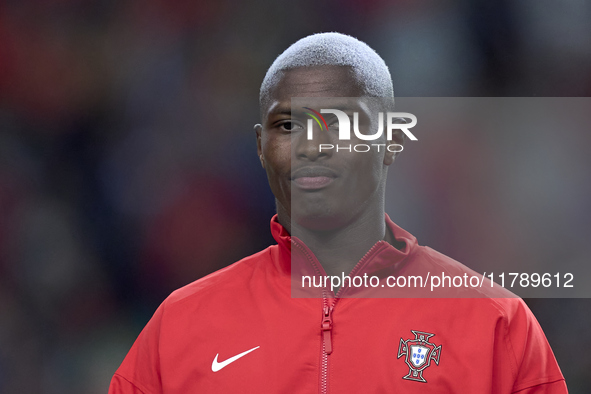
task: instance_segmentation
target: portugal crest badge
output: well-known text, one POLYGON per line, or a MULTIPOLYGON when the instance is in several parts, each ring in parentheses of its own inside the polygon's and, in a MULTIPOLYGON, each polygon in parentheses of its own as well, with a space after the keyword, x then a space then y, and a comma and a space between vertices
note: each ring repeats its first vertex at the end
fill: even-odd
POLYGON ((400 341, 397 359, 405 355, 405 362, 409 367, 409 373, 403 379, 411 380, 421 382, 427 382, 423 376, 423 371, 429 366, 432 360, 438 366, 441 353, 441 345, 437 346, 428 340, 436 334, 412 330, 411 331, 416 337, 413 339, 407 339, 406 341, 401 338, 400 341))

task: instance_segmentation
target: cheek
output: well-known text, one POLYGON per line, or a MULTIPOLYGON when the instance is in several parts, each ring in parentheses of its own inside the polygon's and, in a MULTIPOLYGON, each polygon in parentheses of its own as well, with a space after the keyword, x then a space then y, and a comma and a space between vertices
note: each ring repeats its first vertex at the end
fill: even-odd
POLYGON ((268 163, 269 170, 277 174, 282 174, 289 173, 291 160, 290 157, 289 145, 278 139, 268 139, 262 146, 263 153, 266 163, 268 163))
POLYGON ((372 188, 371 185, 379 183, 381 181, 384 169, 383 160, 383 153, 371 152, 366 152, 353 154, 348 166, 351 174, 355 174, 355 182, 359 187, 363 187, 365 192, 368 188, 372 188))
POLYGON ((290 146, 289 142, 286 142, 285 139, 268 137, 263 139, 262 144, 262 149, 265 162, 265 168, 269 182, 271 186, 273 193, 277 196, 281 191, 285 192, 286 185, 284 184, 289 182, 289 177, 291 169, 290 146))
POLYGON ((375 191, 378 187, 382 179, 382 169, 383 167, 380 162, 376 160, 373 160, 365 165, 368 165, 365 169, 367 175, 363 179, 364 185, 367 192, 371 192, 375 191))

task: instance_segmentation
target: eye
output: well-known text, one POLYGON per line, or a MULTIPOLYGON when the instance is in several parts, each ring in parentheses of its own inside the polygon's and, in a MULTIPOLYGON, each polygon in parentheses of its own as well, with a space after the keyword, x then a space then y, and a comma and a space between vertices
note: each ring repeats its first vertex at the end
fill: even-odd
POLYGON ((282 123, 278 126, 282 129, 286 131, 291 132, 302 129, 302 127, 299 123, 292 121, 287 121, 282 123))
POLYGON ((332 115, 327 115, 329 116, 325 116, 325 119, 328 129, 333 130, 338 130, 339 126, 339 122, 337 117, 332 115))
POLYGON ((338 129, 339 127, 339 123, 338 119, 335 119, 331 121, 326 122, 328 123, 328 128, 331 129, 338 129))

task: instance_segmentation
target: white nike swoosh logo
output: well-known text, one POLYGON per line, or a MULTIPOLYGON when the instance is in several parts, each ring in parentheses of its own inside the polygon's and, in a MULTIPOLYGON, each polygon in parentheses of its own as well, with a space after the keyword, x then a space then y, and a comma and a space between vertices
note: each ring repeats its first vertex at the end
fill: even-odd
POLYGON ((216 355, 212 363, 212 367, 211 368, 213 372, 216 372, 222 369, 233 362, 253 351, 259 348, 261 346, 258 346, 239 354, 224 361, 220 363, 218 360, 219 353, 217 354, 216 355))

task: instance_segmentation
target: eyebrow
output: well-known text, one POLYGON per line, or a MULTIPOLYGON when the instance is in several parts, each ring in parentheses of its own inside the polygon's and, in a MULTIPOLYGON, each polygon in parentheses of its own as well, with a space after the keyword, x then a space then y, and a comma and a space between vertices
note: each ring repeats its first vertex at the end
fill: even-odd
POLYGON ((269 117, 270 116, 277 115, 286 115, 291 116, 293 115, 300 116, 305 113, 304 109, 292 111, 292 107, 290 106, 280 105, 268 112, 269 117))
POLYGON ((291 115, 292 111, 290 107, 284 108, 286 107, 280 107, 270 112, 269 114, 280 114, 291 115))
POLYGON ((273 115, 280 114, 291 115, 291 106, 290 106, 283 104, 278 104, 268 111, 268 115, 273 115))

